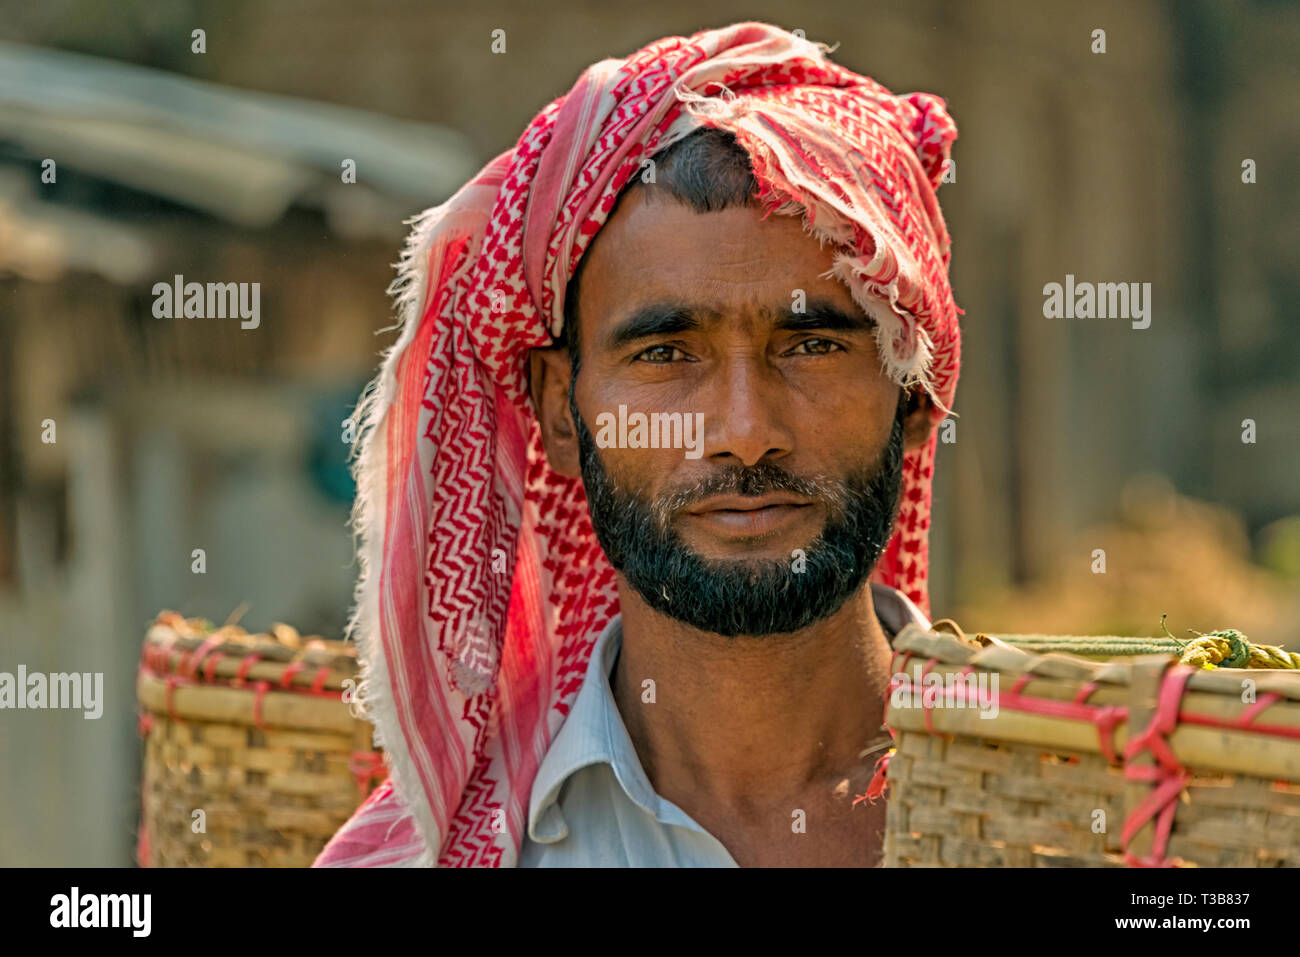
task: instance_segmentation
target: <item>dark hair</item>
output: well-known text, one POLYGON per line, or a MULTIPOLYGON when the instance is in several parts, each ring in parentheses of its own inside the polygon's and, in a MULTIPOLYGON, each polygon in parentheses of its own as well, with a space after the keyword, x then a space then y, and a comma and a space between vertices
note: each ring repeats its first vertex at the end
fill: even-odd
MULTIPOLYGON (((634 173, 617 197, 613 210, 632 189, 643 189, 649 202, 657 194, 664 194, 702 214, 753 202, 759 190, 749 155, 731 132, 707 126, 697 129, 652 157, 654 175, 652 183, 643 181, 644 171, 634 173)), ((567 346, 572 366, 572 382, 576 382, 580 364, 577 305, 580 280, 586 260, 585 251, 565 291, 563 331, 554 344, 567 346)))

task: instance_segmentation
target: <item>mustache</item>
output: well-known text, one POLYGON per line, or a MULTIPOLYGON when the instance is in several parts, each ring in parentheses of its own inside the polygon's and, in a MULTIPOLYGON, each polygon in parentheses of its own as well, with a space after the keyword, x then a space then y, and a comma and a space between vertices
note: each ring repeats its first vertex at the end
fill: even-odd
POLYGON ((649 505, 659 530, 666 530, 674 517, 682 511, 708 498, 719 495, 754 497, 780 492, 788 493, 826 504, 831 517, 844 514, 852 501, 852 491, 848 483, 829 475, 820 474, 800 478, 774 463, 760 463, 751 467, 732 466, 694 482, 659 495, 649 505))

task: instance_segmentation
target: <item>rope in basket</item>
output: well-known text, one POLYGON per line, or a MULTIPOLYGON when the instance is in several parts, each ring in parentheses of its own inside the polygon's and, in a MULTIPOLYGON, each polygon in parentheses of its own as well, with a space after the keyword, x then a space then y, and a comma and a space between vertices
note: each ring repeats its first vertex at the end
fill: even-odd
POLYGON ((1178 663, 1206 669, 1226 668, 1291 669, 1300 671, 1300 654, 1286 651, 1280 647, 1250 643, 1244 635, 1234 629, 1225 629, 1200 636, 1187 642, 1178 663))
MULTIPOLYGON (((1231 668, 1278 669, 1300 670, 1300 655, 1275 646, 1251 643, 1242 633, 1234 629, 1225 629, 1186 640, 1172 639, 1179 644, 1172 650, 1167 640, 1158 639, 1148 641, 1136 640, 1124 645, 1122 651, 1124 655, 1171 653, 1178 654, 1178 663, 1204 669, 1231 668)), ((1099 642, 1077 642, 1070 645, 1069 652, 1082 655, 1104 655, 1117 653, 1116 645, 1099 642)))
MULTIPOLYGON (((1169 654, 1177 656, 1179 664, 1205 669, 1231 668, 1252 669, 1300 670, 1300 653, 1287 651, 1279 646, 1253 643, 1239 630, 1229 628, 1207 633, 1189 632, 1197 637, 1180 640, 1168 632, 1163 615, 1160 623, 1167 637, 1094 640, 1086 637, 1064 636, 1018 636, 1008 639, 1009 643, 1030 649, 1062 651, 1082 656, 1121 657, 1149 654, 1169 654)), ((950 632, 965 641, 967 636, 952 619, 944 619, 932 625, 933 630, 950 632)), ((981 633, 976 640, 989 637, 981 633)))

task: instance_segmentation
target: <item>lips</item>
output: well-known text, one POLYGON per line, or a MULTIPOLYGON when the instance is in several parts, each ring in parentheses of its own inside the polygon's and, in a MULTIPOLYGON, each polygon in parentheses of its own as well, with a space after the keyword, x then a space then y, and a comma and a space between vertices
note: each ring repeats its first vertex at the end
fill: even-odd
POLYGON ((719 511, 742 512, 755 512, 770 508, 796 508, 808 506, 810 502, 803 498, 786 494, 770 494, 762 496, 717 496, 709 498, 688 510, 689 514, 698 515, 719 511))
POLYGON ((800 498, 784 494, 774 494, 763 496, 721 496, 710 498, 688 510, 686 516, 691 523, 728 538, 752 538, 771 535, 786 529, 803 518, 812 503, 800 498))

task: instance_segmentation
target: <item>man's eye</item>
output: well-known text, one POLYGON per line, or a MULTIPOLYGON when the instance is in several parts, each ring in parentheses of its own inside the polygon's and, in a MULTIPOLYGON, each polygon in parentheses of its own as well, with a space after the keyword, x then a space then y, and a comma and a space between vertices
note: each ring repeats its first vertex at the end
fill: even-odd
POLYGON ((645 350, 636 357, 636 359, 654 363, 667 363, 673 361, 674 354, 680 355, 679 351, 676 347, 668 345, 658 345, 645 350))
POLYGON ((797 345, 793 351, 797 353, 800 348, 809 347, 803 354, 822 355, 829 354, 834 351, 843 349, 839 344, 825 339, 814 339, 805 340, 797 345))

